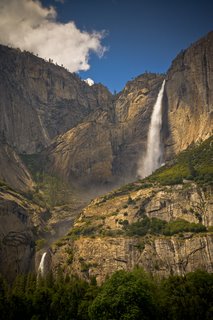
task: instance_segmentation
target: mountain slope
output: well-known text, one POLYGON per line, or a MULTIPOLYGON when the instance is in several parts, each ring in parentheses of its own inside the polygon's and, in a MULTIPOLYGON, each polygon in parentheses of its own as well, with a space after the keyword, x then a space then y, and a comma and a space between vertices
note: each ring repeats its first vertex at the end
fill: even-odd
MULTIPOLYGON (((99 284, 108 275, 120 269, 130 270, 138 265, 155 274, 163 276, 175 273, 182 274, 201 268, 213 273, 213 239, 212 228, 213 224, 212 189, 213 174, 212 169, 212 161, 210 166, 206 166, 210 158, 206 159, 205 155, 213 153, 213 137, 208 140, 198 146, 191 147, 187 152, 190 156, 197 154, 193 161, 193 166, 199 171, 205 169, 205 176, 208 175, 208 179, 200 179, 199 173, 197 182, 191 180, 180 182, 183 177, 180 171, 179 182, 159 180, 159 176, 167 172, 177 165, 175 161, 145 180, 141 180, 123 187, 92 201, 82 212, 69 234, 53 247, 54 252, 53 259, 53 270, 64 264, 64 272, 73 272, 86 279, 95 276, 99 284), (68 259, 70 254, 73 259, 68 259)), ((185 165, 188 166, 188 159, 184 151, 179 157, 186 157, 185 165)))
MULTIPOLYGON (((29 260, 29 243, 35 240, 32 232, 34 223, 27 225, 19 225, 23 210, 28 215, 28 211, 45 212, 35 201, 42 206, 50 205, 51 209, 45 216, 47 221, 43 225, 52 240, 66 231, 89 197, 111 190, 113 186, 120 186, 136 179, 139 159, 143 157, 147 148, 147 138, 151 115, 156 98, 164 77, 166 82, 163 100, 163 124, 160 134, 165 150, 165 160, 170 159, 194 142, 206 140, 206 142, 187 151, 145 180, 129 184, 114 192, 95 200, 84 210, 71 233, 54 247, 53 269, 61 266, 86 278, 94 274, 100 283, 106 275, 120 268, 131 268, 138 264, 151 271, 163 275, 170 273, 184 273, 199 267, 212 272, 212 186, 212 139, 207 140, 212 131, 212 77, 213 33, 210 33, 177 56, 166 75, 146 73, 129 82, 121 92, 114 96, 101 84, 88 85, 77 76, 58 66, 25 52, 0 45, 0 142, 0 177, 3 181, 0 202, 4 204, 1 212, 1 240, 9 233, 30 230, 29 242, 23 242, 27 249, 27 264, 29 260), (21 196, 21 210, 16 211, 16 204, 11 206, 11 190, 6 188, 5 181, 16 190, 27 193, 32 200, 28 200, 16 193, 12 195, 12 203, 18 203, 21 196), (31 180, 33 175, 37 183, 31 180), (14 221, 15 213, 18 221, 14 221), (35 166, 31 168, 29 162, 35 166)), ((17 273, 13 242, 9 241, 9 245, 1 247, 3 254, 2 265, 11 266, 10 272, 13 276, 17 273), (5 256, 11 257, 4 263, 5 256)), ((34 255, 30 255, 31 262, 35 265, 34 255)))
POLYGON ((0 45, 0 88, 1 92, 0 103, 1 116, 0 121, 0 136, 5 139, 7 143, 19 153, 36 153, 46 147, 45 155, 50 159, 45 169, 72 182, 84 185, 92 184, 107 189, 116 184, 123 184, 136 178, 139 160, 146 152, 147 135, 153 106, 162 81, 166 77, 166 83, 163 104, 163 123, 161 134, 165 149, 165 160, 169 159, 195 141, 208 138, 212 131, 212 107, 213 103, 212 82, 213 31, 178 55, 172 64, 166 76, 146 73, 127 83, 124 89, 117 95, 113 96, 104 86, 97 84, 90 86, 63 68, 27 53, 5 47, 0 45))

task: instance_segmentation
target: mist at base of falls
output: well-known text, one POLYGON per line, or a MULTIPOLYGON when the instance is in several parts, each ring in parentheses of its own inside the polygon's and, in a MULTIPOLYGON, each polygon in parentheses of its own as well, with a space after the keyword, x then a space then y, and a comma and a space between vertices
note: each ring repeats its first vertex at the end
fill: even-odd
POLYGON ((163 149, 161 141, 162 114, 162 103, 164 91, 165 84, 165 80, 164 80, 161 87, 155 104, 153 110, 151 118, 150 126, 149 127, 147 143, 147 148, 145 156, 140 160, 138 171, 138 175, 140 178, 144 178, 148 176, 162 165, 163 161, 163 149))

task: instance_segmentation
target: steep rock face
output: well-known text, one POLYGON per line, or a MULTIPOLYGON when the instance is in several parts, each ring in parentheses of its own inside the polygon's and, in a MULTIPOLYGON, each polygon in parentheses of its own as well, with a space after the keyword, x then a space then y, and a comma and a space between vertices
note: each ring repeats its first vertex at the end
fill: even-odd
POLYGON ((7 190, 1 186, 0 191, 0 273, 4 275, 10 281, 14 279, 17 274, 29 272, 29 271, 34 269, 34 265, 33 260, 35 252, 35 226, 39 227, 42 222, 40 215, 41 210, 38 206, 31 204, 27 201, 23 197, 12 191, 7 190))
POLYGON ((121 192, 117 194, 112 192, 108 195, 93 200, 82 212, 79 218, 74 226, 83 228, 94 227, 98 230, 94 233, 98 234, 99 232, 104 233, 108 230, 122 230, 123 226, 122 221, 127 220, 130 224, 139 220, 146 216, 150 218, 156 218, 164 220, 168 222, 180 218, 190 222, 199 223, 199 222, 205 225, 206 227, 213 226, 213 214, 212 191, 210 187, 205 193, 202 189, 195 184, 188 186, 183 185, 171 186, 156 186, 135 191, 129 192, 121 192))
MULTIPOLYGON (((0 110, 1 114, 0 123, 0 138, 3 139, 19 153, 34 153, 50 145, 46 152, 50 154, 50 163, 48 170, 71 180, 78 180, 83 183, 114 184, 123 184, 136 178, 138 162, 146 150, 147 136, 151 113, 164 76, 146 73, 129 82, 121 93, 114 96, 103 86, 99 84, 90 86, 63 68, 39 58, 29 53, 0 46, 0 110)), ((166 147, 167 158, 184 149, 194 141, 207 138, 212 130, 212 78, 213 34, 212 32, 179 55, 174 61, 167 75, 164 99, 164 123, 162 132, 166 147)))
MULTIPOLYGON (((164 76, 153 74, 145 74, 128 83, 122 92, 115 96, 111 95, 107 89, 100 84, 90 87, 76 76, 59 67, 26 53, 0 46, 0 139, 10 144, 0 147, 0 177, 15 188, 24 191, 33 184, 30 176, 16 153, 34 153, 47 146, 45 153, 49 158, 47 165, 48 171, 70 181, 88 186, 97 194, 101 188, 123 183, 136 178, 138 160, 145 151, 149 124, 153 107, 164 76)), ((56 249, 53 258, 53 269, 60 265, 83 277, 96 276, 99 283, 109 274, 121 268, 129 270, 136 265, 141 265, 147 270, 160 275, 167 275, 171 273, 183 273, 200 268, 212 271, 212 234, 197 235, 185 234, 181 237, 150 236, 144 238, 128 237, 125 233, 124 226, 141 220, 144 216, 169 221, 179 218, 192 222, 200 222, 208 228, 213 225, 211 191, 205 191, 193 184, 172 187, 151 187, 127 193, 121 191, 118 196, 113 194, 94 201, 82 213, 74 228, 78 233, 83 235, 74 241, 66 239, 62 247, 56 249), (71 249, 72 257, 68 256, 71 249)), ((206 138, 212 130, 212 34, 199 41, 175 59, 168 73, 164 98, 164 115, 163 138, 166 142, 166 155, 177 153, 187 147, 191 142, 206 138)), ((29 271, 34 256, 34 244, 33 225, 39 225, 32 220, 29 212, 41 210, 33 208, 14 194, 2 192, 0 196, 1 210, 1 220, 0 273, 9 274, 13 278, 17 273, 29 271)))
POLYGON ((213 40, 213 32, 210 32, 207 36, 198 41, 186 50, 181 52, 173 62, 168 72, 165 90, 166 91, 166 95, 164 103, 168 113, 168 121, 170 133, 169 138, 167 141, 168 148, 167 153, 171 153, 171 148, 176 154, 182 150, 186 149, 188 145, 201 139, 204 140, 212 134, 213 124, 213 40))
POLYGON ((50 168, 65 179, 72 181, 81 181, 85 184, 89 182, 92 184, 93 182, 100 183, 104 181, 108 182, 112 177, 112 150, 110 142, 110 132, 109 130, 110 126, 108 116, 106 112, 96 112, 96 119, 91 119, 91 121, 86 121, 65 133, 63 136, 59 136, 54 144, 50 148, 49 156, 51 160, 50 168))
POLYGON ((78 180, 83 183, 100 184, 106 187, 113 183, 122 184, 136 177, 138 160, 142 154, 146 147, 146 141, 149 121, 151 116, 152 109, 159 89, 163 80, 163 76, 154 74, 145 74, 126 84, 123 91, 115 98, 114 105, 114 109, 100 109, 92 113, 80 124, 57 138, 47 150, 51 163, 49 166, 54 172, 70 180, 78 180))
POLYGON ((26 192, 33 189, 34 184, 30 174, 28 170, 14 150, 8 145, 6 144, 0 144, 0 180, 4 181, 10 186, 16 190, 24 192, 26 192))
POLYGON ((64 272, 72 272, 87 280, 92 277, 96 277, 98 284, 102 283, 106 277, 119 270, 126 270, 130 271, 137 266, 143 267, 146 271, 161 276, 167 276, 171 274, 176 274, 183 275, 188 272, 194 271, 197 269, 202 269, 213 273, 213 235, 191 236, 187 239, 183 239, 176 237, 147 237, 146 239, 123 237, 99 237, 95 238, 85 237, 81 237, 75 241, 73 247, 68 244, 53 256, 53 269, 63 265, 65 268, 64 272), (74 254, 71 267, 65 267, 71 250, 74 254))
POLYGON ((34 153, 38 151, 43 147, 49 145, 52 138, 61 133, 66 131, 79 123, 91 112, 98 108, 111 108, 111 95, 108 90, 101 85, 90 86, 78 78, 75 74, 71 74, 63 68, 47 62, 29 53, 9 48, 4 46, 0 46, 0 90, 1 94, 0 105, 1 118, 0 119, 0 132, 9 144, 17 149, 19 153, 25 152, 30 153, 34 153))
POLYGON ((53 271, 59 267, 64 267, 64 272, 73 272, 86 279, 92 276, 97 278, 98 283, 102 283, 106 276, 120 269, 130 270, 135 266, 139 265, 148 271, 161 276, 167 276, 171 274, 183 274, 200 268, 213 273, 213 237, 212 232, 199 234, 188 232, 171 236, 147 234, 143 236, 128 236, 125 226, 142 220, 146 217, 160 219, 169 222, 178 219, 183 219, 192 223, 202 223, 208 228, 213 225, 212 204, 212 191, 211 187, 204 190, 193 183, 174 186, 155 186, 143 189, 138 181, 131 192, 127 189, 115 191, 94 200, 83 210, 73 229, 57 248, 53 248, 53 271))
POLYGON ((115 172, 117 172, 121 176, 127 177, 122 182, 123 184, 130 180, 135 180, 137 173, 139 159, 142 157, 146 150, 147 146, 147 137, 150 120, 152 112, 156 99, 164 78, 164 75, 159 75, 150 73, 146 73, 129 82, 128 82, 124 89, 117 97, 115 104, 115 110, 116 120, 117 120, 115 133, 112 137, 112 145, 114 157, 113 166, 115 172))

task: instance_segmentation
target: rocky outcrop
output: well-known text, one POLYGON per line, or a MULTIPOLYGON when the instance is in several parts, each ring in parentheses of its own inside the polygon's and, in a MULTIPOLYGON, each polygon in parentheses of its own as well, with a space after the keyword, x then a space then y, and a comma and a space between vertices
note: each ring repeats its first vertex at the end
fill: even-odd
POLYGON ((143 236, 127 236, 125 227, 135 222, 142 221, 145 217, 161 219, 168 222, 180 219, 194 223, 201 223, 208 228, 213 227, 212 202, 212 187, 205 188, 205 190, 193 183, 173 186, 157 186, 140 188, 144 185, 138 182, 129 189, 121 189, 94 200, 83 210, 73 229, 62 241, 60 247, 53 248, 53 270, 57 269, 59 266, 64 268, 64 272, 73 272, 86 279, 95 276, 99 284, 108 276, 119 269, 131 270, 136 266, 141 266, 147 271, 160 276, 167 276, 171 274, 183 274, 198 269, 203 269, 213 273, 213 235, 211 231, 198 234, 191 232, 185 232, 171 236, 147 234, 143 236))
POLYGON ((198 269, 202 269, 213 273, 213 234, 207 235, 190 235, 187 239, 176 237, 157 237, 151 236, 144 238, 114 237, 98 237, 94 238, 86 237, 81 237, 75 241, 73 246, 68 243, 59 251, 55 251, 53 268, 64 267, 64 272, 72 272, 87 280, 95 277, 98 284, 102 284, 106 277, 111 275, 118 270, 126 270, 131 271, 134 267, 139 266, 145 270, 161 277, 168 276, 171 274, 176 274, 183 275, 187 273, 198 269), (68 264, 71 250, 73 254, 71 266, 68 264))
POLYGON ((167 154, 171 153, 171 149, 176 154, 185 149, 192 143, 200 140, 204 140, 212 134, 213 126, 213 40, 213 32, 211 32, 206 36, 196 42, 187 49, 181 52, 173 62, 167 74, 166 81, 164 106, 168 113, 169 137, 167 141, 167 154))
POLYGON ((0 133, 9 145, 15 148, 20 153, 33 153, 37 152, 49 144, 52 138, 61 133, 65 132, 80 123, 91 112, 99 108, 111 108, 111 104, 112 96, 108 90, 101 85, 90 86, 79 78, 78 76, 69 72, 63 68, 46 61, 27 52, 9 48, 1 45, 0 48, 0 90, 1 94, 0 103, 0 110, 1 114, 0 123, 0 133))
MULTIPOLYGON (((187 185, 168 186, 155 186, 148 188, 141 189, 137 191, 126 192, 121 190, 118 194, 112 192, 105 196, 93 200, 82 212, 75 225, 77 227, 93 227, 97 228, 96 234, 103 233, 108 230, 122 230, 123 226, 122 221, 127 220, 129 224, 130 224, 139 220, 146 216, 150 218, 157 218, 168 222, 179 218, 190 222, 201 223, 207 227, 213 226, 213 214, 212 191, 210 187, 204 192, 204 190, 195 184, 187 185)), ((135 189, 140 188, 140 183, 137 184, 135 189)))

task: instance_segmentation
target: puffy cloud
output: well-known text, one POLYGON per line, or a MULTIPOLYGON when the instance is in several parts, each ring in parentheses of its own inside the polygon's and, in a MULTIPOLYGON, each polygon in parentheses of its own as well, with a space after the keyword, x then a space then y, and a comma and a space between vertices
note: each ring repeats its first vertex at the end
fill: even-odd
POLYGON ((64 24, 56 21, 57 13, 54 7, 43 7, 39 1, 27 0, 0 0, 0 42, 6 45, 10 45, 14 47, 18 47, 23 50, 27 50, 39 55, 41 57, 49 59, 50 57, 55 62, 62 64, 72 72, 76 72, 82 70, 88 70, 90 66, 88 61, 90 52, 94 52, 100 57, 105 53, 105 47, 100 43, 105 33, 95 31, 91 33, 79 30, 72 21, 64 24))
POLYGON ((94 80, 90 79, 92 78, 88 78, 84 80, 89 86, 95 85, 94 84, 94 80))

